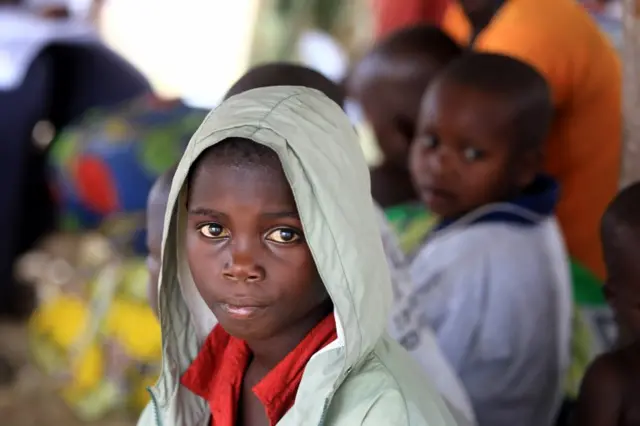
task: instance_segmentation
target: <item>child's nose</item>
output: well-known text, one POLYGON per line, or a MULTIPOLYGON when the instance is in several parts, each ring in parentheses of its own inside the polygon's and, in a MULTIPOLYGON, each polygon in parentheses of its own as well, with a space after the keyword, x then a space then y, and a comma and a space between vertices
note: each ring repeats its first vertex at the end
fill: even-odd
POLYGON ((251 250, 239 248, 233 248, 231 255, 231 260, 225 266, 222 272, 225 279, 236 282, 245 282, 250 283, 262 281, 265 276, 265 269, 256 263, 256 259, 251 250))
POLYGON ((452 159, 450 154, 445 148, 441 148, 429 155, 427 165, 431 173, 438 175, 445 175, 451 171, 452 163, 452 159))

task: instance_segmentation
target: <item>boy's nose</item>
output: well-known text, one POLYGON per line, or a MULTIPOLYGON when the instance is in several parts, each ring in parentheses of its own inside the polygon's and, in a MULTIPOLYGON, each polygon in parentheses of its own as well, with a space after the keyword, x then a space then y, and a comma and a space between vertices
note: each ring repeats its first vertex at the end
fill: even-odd
POLYGON ((439 175, 446 175, 451 169, 451 157, 447 151, 443 149, 441 149, 428 156, 427 165, 432 174, 439 175))
POLYGON ((253 255, 248 251, 233 250, 231 256, 231 261, 226 264, 222 272, 224 278, 230 281, 239 282, 245 282, 250 283, 259 282, 263 280, 265 276, 265 272, 264 268, 257 264, 253 255))

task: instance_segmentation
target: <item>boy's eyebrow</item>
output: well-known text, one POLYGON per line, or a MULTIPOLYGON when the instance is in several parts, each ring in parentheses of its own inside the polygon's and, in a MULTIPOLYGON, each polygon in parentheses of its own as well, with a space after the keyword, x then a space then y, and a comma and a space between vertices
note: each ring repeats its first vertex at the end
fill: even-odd
POLYGON ((188 213, 194 215, 206 216, 210 217, 214 217, 226 216, 225 214, 209 208, 199 207, 194 207, 196 208, 192 208, 188 209, 188 213))
POLYGON ((299 219, 299 215, 297 211, 283 211, 279 212, 266 212, 261 215, 274 218, 279 218, 286 217, 290 218, 299 219))

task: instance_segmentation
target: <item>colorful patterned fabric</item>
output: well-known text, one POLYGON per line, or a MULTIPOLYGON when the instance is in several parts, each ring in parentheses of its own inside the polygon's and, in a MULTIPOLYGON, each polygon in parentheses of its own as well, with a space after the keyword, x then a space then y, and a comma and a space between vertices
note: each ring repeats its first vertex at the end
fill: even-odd
POLYGON ((143 97, 112 111, 93 110, 75 125, 63 132, 54 142, 50 158, 52 169, 52 185, 61 209, 61 225, 64 230, 79 230, 94 229, 105 226, 118 226, 121 236, 129 236, 132 240, 123 242, 138 253, 144 253, 144 213, 148 191, 158 176, 177 163, 190 137, 204 118, 206 112, 192 109, 178 102, 162 102, 152 97, 143 97))
POLYGON ((25 256, 18 269, 21 280, 36 286, 40 304, 30 321, 29 335, 36 364, 47 374, 59 379, 62 397, 80 418, 89 420, 124 412, 137 417, 149 400, 146 388, 154 383, 160 372, 161 350, 160 326, 147 300, 148 273, 143 255, 145 251, 145 213, 147 196, 156 178, 178 162, 190 138, 205 116, 205 112, 191 109, 180 103, 167 103, 145 96, 112 111, 93 111, 61 135, 54 143, 50 158, 52 185, 60 205, 63 233, 25 256))
MULTIPOLYGON (((576 397, 579 386, 588 365, 599 354, 613 345, 616 338, 616 328, 613 315, 603 296, 601 288, 602 283, 588 270, 573 259, 571 265, 573 288, 573 298, 576 309, 573 321, 572 350, 572 363, 567 377, 566 392, 568 397, 576 397)), ((399 237, 401 247, 409 257, 421 246, 429 232, 438 222, 436 217, 429 212, 419 203, 390 207, 385 212, 390 223, 399 237)))
POLYGON ((129 413, 133 417, 138 415, 149 400, 146 387, 152 384, 159 374, 161 355, 161 337, 159 324, 147 301, 146 292, 148 277, 145 261, 141 258, 122 258, 104 236, 94 233, 82 233, 70 235, 57 235, 19 261, 19 274, 22 279, 36 288, 40 303, 30 320, 28 329, 32 355, 36 364, 49 376, 58 382, 61 396, 79 417, 86 420, 93 420, 108 415, 129 413))

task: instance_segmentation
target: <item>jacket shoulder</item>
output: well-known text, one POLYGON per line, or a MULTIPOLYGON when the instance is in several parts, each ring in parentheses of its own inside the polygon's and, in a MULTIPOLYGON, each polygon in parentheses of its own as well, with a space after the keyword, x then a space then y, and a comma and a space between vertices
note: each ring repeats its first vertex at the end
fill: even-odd
POLYGON ((377 347, 357 369, 353 371, 337 391, 328 414, 329 424, 342 425, 358 425, 375 426, 379 425, 404 426, 455 426, 452 418, 440 396, 429 383, 416 366, 413 372, 405 371, 406 367, 405 361, 414 366, 409 358, 399 360, 395 355, 395 345, 383 339, 377 347))

